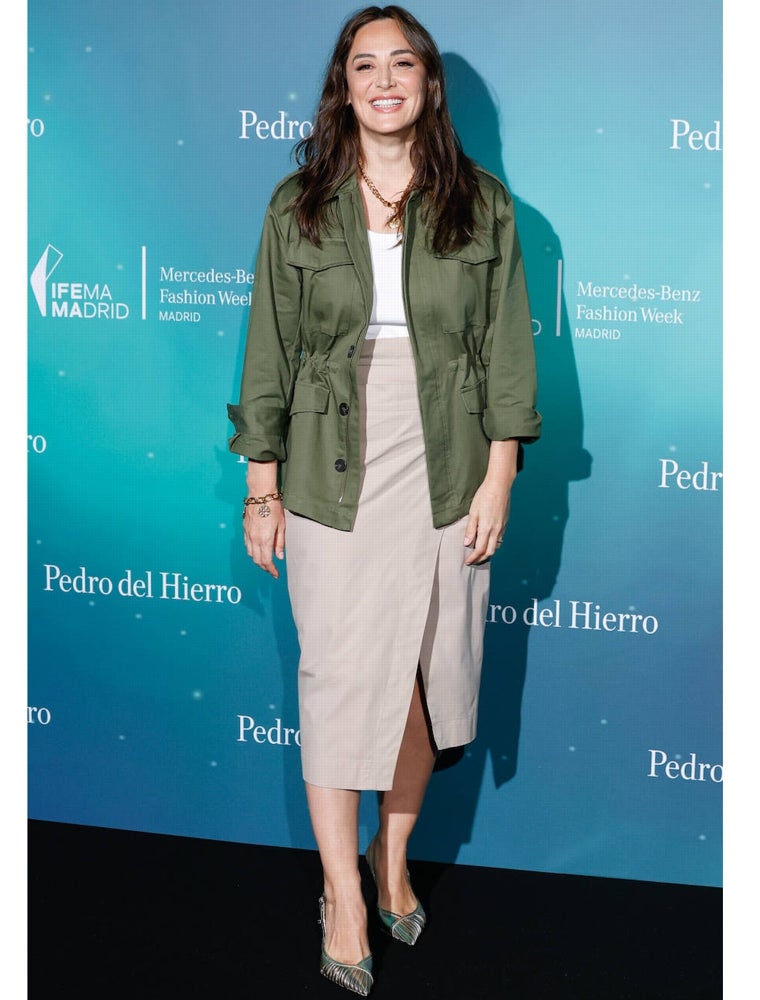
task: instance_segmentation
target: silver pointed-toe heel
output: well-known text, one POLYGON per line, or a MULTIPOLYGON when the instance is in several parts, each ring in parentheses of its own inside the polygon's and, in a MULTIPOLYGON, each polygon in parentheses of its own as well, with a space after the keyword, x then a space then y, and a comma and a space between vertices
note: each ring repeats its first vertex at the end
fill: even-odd
MULTIPOLYGON (((410 946, 415 944, 426 924, 426 915, 421 903, 417 899, 417 905, 411 913, 404 915, 399 915, 377 906, 377 912, 384 930, 393 938, 410 946)), ((374 837, 368 847, 365 857, 373 879, 377 886, 377 881, 372 857, 374 842, 374 837)), ((407 880, 409 880, 409 873, 407 869, 407 880)))
POLYGON ((373 962, 371 953, 355 965, 337 962, 325 951, 325 901, 323 895, 319 900, 319 923, 322 929, 322 946, 320 964, 320 973, 329 980, 339 986, 362 996, 368 996, 374 982, 372 972, 373 962))

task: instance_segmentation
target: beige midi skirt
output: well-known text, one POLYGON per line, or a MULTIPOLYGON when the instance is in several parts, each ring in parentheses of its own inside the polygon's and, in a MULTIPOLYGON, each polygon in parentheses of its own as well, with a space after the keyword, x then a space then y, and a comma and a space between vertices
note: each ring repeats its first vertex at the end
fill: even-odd
POLYGON ((419 665, 436 749, 465 745, 475 738, 484 631, 491 565, 466 566, 463 542, 467 517, 439 529, 433 526, 413 353, 408 338, 367 340, 357 366, 362 423, 362 483, 355 527, 348 533, 286 511, 286 565, 289 594, 300 647, 298 686, 303 779, 319 787, 390 790, 419 665))

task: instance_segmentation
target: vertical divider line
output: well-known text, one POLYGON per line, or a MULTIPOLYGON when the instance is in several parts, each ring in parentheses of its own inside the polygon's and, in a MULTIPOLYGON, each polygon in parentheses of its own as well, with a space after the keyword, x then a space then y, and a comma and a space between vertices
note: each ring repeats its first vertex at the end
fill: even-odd
POLYGON ((141 280, 142 284, 141 305, 141 317, 144 321, 146 318, 147 287, 146 276, 147 248, 144 244, 141 248, 141 280))

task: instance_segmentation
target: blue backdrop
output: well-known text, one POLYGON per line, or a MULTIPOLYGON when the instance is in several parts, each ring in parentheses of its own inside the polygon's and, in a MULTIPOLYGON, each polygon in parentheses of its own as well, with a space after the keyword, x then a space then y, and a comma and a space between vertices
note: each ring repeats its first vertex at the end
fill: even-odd
MULTIPOLYGON (((80 0, 63 5, 33 0, 28 7, 29 620, 28 799, 31 818, 260 844, 314 848, 300 777, 296 688, 297 643, 285 588, 249 563, 239 529, 245 465, 227 451, 226 403, 237 398, 245 326, 260 226, 271 188, 293 165, 293 144, 309 130, 326 60, 348 7, 334 2, 243 5, 226 0, 135 0, 125 7, 80 0)), ((497 867, 709 885, 721 882, 722 321, 722 9, 717 0, 620 5, 609 0, 483 1, 466 8, 420 0, 411 9, 435 37, 444 56, 454 121, 468 153, 507 182, 516 202, 534 320, 544 438, 527 450, 505 543, 494 563, 478 738, 456 764, 435 774, 411 848, 415 857, 497 867)), ((365 843, 374 829, 374 802, 365 794, 360 820, 365 843)))

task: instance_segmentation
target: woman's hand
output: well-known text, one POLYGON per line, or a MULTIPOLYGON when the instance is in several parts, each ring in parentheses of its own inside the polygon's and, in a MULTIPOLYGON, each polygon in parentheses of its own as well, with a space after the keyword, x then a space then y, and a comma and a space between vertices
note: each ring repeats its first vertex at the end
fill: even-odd
POLYGON ((472 548, 464 561, 467 566, 485 561, 493 556, 496 550, 500 546, 509 516, 510 490, 490 490, 488 484, 484 481, 474 495, 469 514, 464 541, 464 546, 472 548))
MULTIPOLYGON (((273 560, 273 554, 280 560, 284 559, 285 537, 285 515, 281 500, 271 500, 266 503, 270 512, 263 517, 259 512, 264 507, 254 504, 249 504, 244 507, 243 520, 243 528, 246 550, 255 564, 278 580, 279 572, 273 560)), ((260 497, 277 492, 277 461, 257 462, 249 459, 246 476, 246 483, 249 496, 260 497)))
POLYGON ((275 579, 279 579, 279 572, 273 560, 273 554, 281 561, 284 557, 285 535, 285 516, 281 501, 277 500, 269 500, 266 505, 271 512, 264 517, 259 514, 260 507, 251 503, 244 508, 243 527, 246 550, 256 565, 272 575, 275 579))
POLYGON ((464 561, 466 565, 473 565, 490 559, 501 544, 508 520, 512 485, 516 476, 518 443, 516 439, 491 442, 488 468, 485 479, 474 495, 470 508, 464 541, 464 545, 471 549, 464 561))

